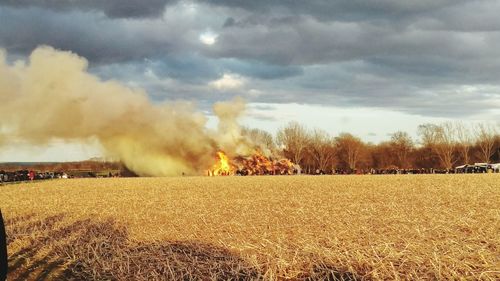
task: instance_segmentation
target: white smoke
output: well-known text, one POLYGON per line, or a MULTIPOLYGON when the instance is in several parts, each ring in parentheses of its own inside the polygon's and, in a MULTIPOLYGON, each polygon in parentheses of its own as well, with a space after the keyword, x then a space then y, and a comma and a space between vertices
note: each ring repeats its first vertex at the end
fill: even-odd
POLYGON ((189 102, 152 103, 144 90, 128 87, 116 81, 104 81, 87 72, 88 64, 87 60, 70 52, 59 51, 47 46, 34 49, 27 62, 19 61, 9 65, 6 61, 6 54, 0 49, 0 142, 14 138, 34 144, 45 144, 55 139, 84 142, 96 138, 108 156, 122 161, 127 167, 140 175, 149 176, 161 176, 187 174, 200 174, 213 163, 216 152, 221 149, 231 154, 239 154, 248 150, 236 120, 244 110, 245 105, 242 100, 216 104, 213 109, 220 121, 218 131, 211 131, 206 128, 206 117, 189 102))

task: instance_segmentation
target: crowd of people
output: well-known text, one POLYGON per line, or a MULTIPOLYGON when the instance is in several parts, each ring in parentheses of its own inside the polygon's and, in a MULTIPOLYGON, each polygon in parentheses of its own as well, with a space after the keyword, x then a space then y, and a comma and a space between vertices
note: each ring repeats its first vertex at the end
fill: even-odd
POLYGON ((5 183, 20 182, 27 181, 42 180, 57 179, 80 178, 86 178, 109 177, 121 177, 122 173, 118 171, 96 172, 91 171, 87 170, 74 170, 51 172, 42 172, 31 170, 24 169, 22 170, 10 171, 0 170, 0 184, 5 183))
MULTIPOLYGON (((401 169, 397 168, 383 169, 338 169, 327 171, 320 170, 318 169, 314 171, 310 172, 302 171, 302 174, 325 175, 329 174, 338 175, 361 174, 381 175, 394 174, 394 175, 401 174, 452 174, 475 173, 500 173, 500 164, 479 164, 477 165, 465 165, 457 167, 454 169, 436 169, 432 168, 410 169, 401 169)), ((296 172, 293 174, 297 174, 296 172)))
POLYGON ((68 178, 67 174, 63 172, 38 172, 30 170, 6 171, 0 170, 0 183, 9 182, 27 181, 38 180, 52 179, 59 178, 68 178))
POLYGON ((329 171, 317 170, 311 173, 303 172, 303 174, 326 175, 330 174, 331 175, 343 175, 362 174, 371 175, 404 174, 442 174, 455 173, 455 170, 437 169, 430 168, 428 169, 420 168, 422 169, 404 169, 392 168, 390 169, 337 169, 329 171))
MULTIPOLYGON (((500 172, 499 167, 493 166, 493 169, 489 169, 490 166, 473 165, 464 165, 453 169, 435 169, 431 168, 411 169, 400 169, 396 168, 386 169, 338 169, 326 171, 322 170, 306 171, 300 169, 300 167, 292 169, 289 173, 263 173, 257 175, 294 175, 300 174, 319 175, 353 175, 357 174, 362 175, 390 175, 413 174, 449 174, 472 173, 496 173, 500 172)), ((17 182, 39 180, 76 178, 103 177, 118 177, 122 175, 119 173, 111 173, 103 175, 87 171, 79 171, 74 173, 68 172, 39 172, 31 170, 5 171, 0 169, 0 183, 17 182)), ((251 174, 239 170, 234 174, 239 176, 254 175, 258 174, 251 174)))

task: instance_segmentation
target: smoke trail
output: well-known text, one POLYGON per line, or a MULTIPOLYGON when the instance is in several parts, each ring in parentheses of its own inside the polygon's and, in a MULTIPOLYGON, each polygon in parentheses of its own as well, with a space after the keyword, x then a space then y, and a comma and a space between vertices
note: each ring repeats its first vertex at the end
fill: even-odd
POLYGON ((149 176, 160 176, 185 174, 199 174, 212 164, 214 155, 219 148, 236 153, 243 142, 236 119, 244 109, 244 101, 238 100, 233 102, 216 104, 214 110, 220 119, 219 132, 211 132, 205 127, 206 117, 195 109, 191 103, 183 102, 152 104, 144 90, 129 88, 115 81, 103 81, 87 72, 88 61, 72 53, 60 51, 44 46, 33 51, 29 58, 29 62, 17 62, 11 65, 6 62, 5 53, 0 50, 0 128, 0 141, 11 138, 24 140, 34 144, 45 144, 55 139, 71 141, 85 141, 95 138, 102 146, 108 157, 120 160, 129 168, 140 175, 149 176))
POLYGON ((214 137, 219 145, 231 156, 242 155, 248 155, 252 153, 254 146, 246 136, 243 136, 241 128, 237 121, 240 116, 244 113, 245 107, 245 102, 241 98, 237 98, 230 102, 220 102, 215 104, 213 109, 219 120, 218 129, 217 133, 214 137))

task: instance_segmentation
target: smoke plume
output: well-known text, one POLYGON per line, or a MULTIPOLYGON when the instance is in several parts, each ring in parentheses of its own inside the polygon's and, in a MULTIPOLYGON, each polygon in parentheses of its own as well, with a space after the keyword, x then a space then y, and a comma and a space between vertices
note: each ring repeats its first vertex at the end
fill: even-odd
POLYGON ((96 139, 101 145, 108 157, 122 161, 128 168, 142 176, 159 176, 187 174, 200 174, 213 163, 216 152, 220 150, 235 154, 244 153, 246 145, 236 120, 242 114, 245 106, 242 100, 215 104, 214 111, 220 120, 218 130, 211 131, 206 128, 206 117, 188 102, 152 103, 144 90, 127 87, 115 81, 103 81, 87 72, 88 64, 87 60, 72 53, 60 51, 44 46, 33 51, 28 62, 20 61, 10 64, 6 62, 6 53, 0 50, 0 143, 13 139, 27 141, 33 144, 46 144, 56 139, 70 141, 85 141, 96 139))

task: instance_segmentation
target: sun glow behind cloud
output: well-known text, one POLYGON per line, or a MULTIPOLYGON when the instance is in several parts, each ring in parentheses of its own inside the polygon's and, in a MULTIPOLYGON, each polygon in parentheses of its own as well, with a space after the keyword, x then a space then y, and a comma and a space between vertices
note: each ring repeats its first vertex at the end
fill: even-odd
POLYGON ((210 86, 218 90, 222 91, 233 90, 237 90, 242 88, 246 83, 246 79, 241 76, 238 75, 225 73, 221 78, 216 80, 209 83, 210 86))
POLYGON ((218 35, 212 32, 208 31, 201 34, 200 33, 199 39, 203 44, 208 45, 212 45, 216 43, 218 35))

